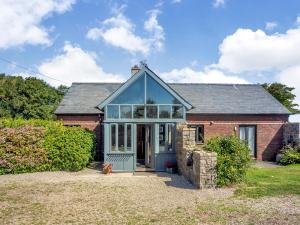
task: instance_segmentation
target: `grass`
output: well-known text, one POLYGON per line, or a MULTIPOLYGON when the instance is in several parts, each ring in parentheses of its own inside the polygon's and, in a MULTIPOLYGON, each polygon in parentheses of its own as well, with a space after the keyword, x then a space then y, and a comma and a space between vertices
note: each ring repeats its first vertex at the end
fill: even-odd
POLYGON ((252 198, 257 198, 267 196, 275 196, 300 195, 300 164, 296 165, 292 165, 283 167, 267 168, 252 168, 248 171, 246 177, 246 181, 242 184, 238 188, 235 192, 236 196, 242 196, 252 198))

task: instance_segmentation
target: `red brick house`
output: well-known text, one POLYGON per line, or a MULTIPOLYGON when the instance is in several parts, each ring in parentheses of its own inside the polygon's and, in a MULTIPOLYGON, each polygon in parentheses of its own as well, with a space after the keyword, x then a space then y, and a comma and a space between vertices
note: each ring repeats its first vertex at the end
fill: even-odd
POLYGON ((283 124, 287 123, 290 112, 279 102, 258 84, 217 84, 183 83, 166 83, 145 65, 132 68, 132 76, 124 83, 73 83, 55 113, 59 119, 63 121, 65 125, 80 126, 93 130, 97 136, 97 159, 112 163, 115 171, 134 171, 138 166, 142 165, 159 171, 164 169, 165 162, 169 160, 175 160, 176 150, 175 142, 176 136, 175 128, 177 123, 185 123, 196 128, 196 142, 203 145, 210 137, 222 135, 236 135, 247 142, 251 150, 250 154, 258 160, 274 160, 277 153, 282 146, 283 138, 283 124))

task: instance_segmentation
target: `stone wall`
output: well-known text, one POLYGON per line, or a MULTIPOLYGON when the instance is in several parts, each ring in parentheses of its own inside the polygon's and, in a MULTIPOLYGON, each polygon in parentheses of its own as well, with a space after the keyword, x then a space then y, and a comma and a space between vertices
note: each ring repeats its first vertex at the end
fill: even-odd
POLYGON ((216 171, 217 155, 215 152, 207 152, 201 149, 195 142, 195 128, 189 128, 184 124, 177 124, 176 147, 176 154, 179 172, 181 174, 187 179, 191 182, 197 187, 201 189, 206 188, 215 188, 216 171))
POLYGON ((284 129, 283 140, 285 145, 289 145, 290 144, 295 145, 299 145, 300 143, 300 123, 288 123, 284 125, 284 129))

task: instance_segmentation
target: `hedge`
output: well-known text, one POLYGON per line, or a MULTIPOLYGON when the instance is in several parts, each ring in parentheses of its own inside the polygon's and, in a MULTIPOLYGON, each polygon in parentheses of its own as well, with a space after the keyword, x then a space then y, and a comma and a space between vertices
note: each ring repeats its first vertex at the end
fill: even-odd
POLYGON ((0 174, 45 171, 63 170, 72 171, 77 171, 87 166, 88 163, 93 159, 95 147, 95 135, 89 131, 79 127, 65 127, 62 123, 54 121, 40 120, 6 119, 0 119, 0 174))
POLYGON ((245 179, 246 172, 250 165, 251 158, 249 153, 250 151, 247 145, 243 142, 236 136, 224 136, 220 137, 217 137, 210 139, 205 147, 206 151, 213 151, 217 153, 217 184, 220 186, 228 185, 240 182, 245 179))

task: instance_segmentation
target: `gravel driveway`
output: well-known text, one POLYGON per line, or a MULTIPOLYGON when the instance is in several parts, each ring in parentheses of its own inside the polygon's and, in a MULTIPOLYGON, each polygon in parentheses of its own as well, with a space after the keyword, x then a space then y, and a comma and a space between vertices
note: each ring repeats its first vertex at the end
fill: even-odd
POLYGON ((122 174, 104 175, 95 170, 86 169, 77 173, 63 172, 49 172, 0 176, 0 224, 134 224, 246 224, 297 224, 300 218, 300 198, 294 196, 278 198, 246 199, 239 199, 233 196, 234 188, 225 188, 213 190, 197 190, 181 176, 162 173, 152 174, 148 176, 142 175, 122 174))

